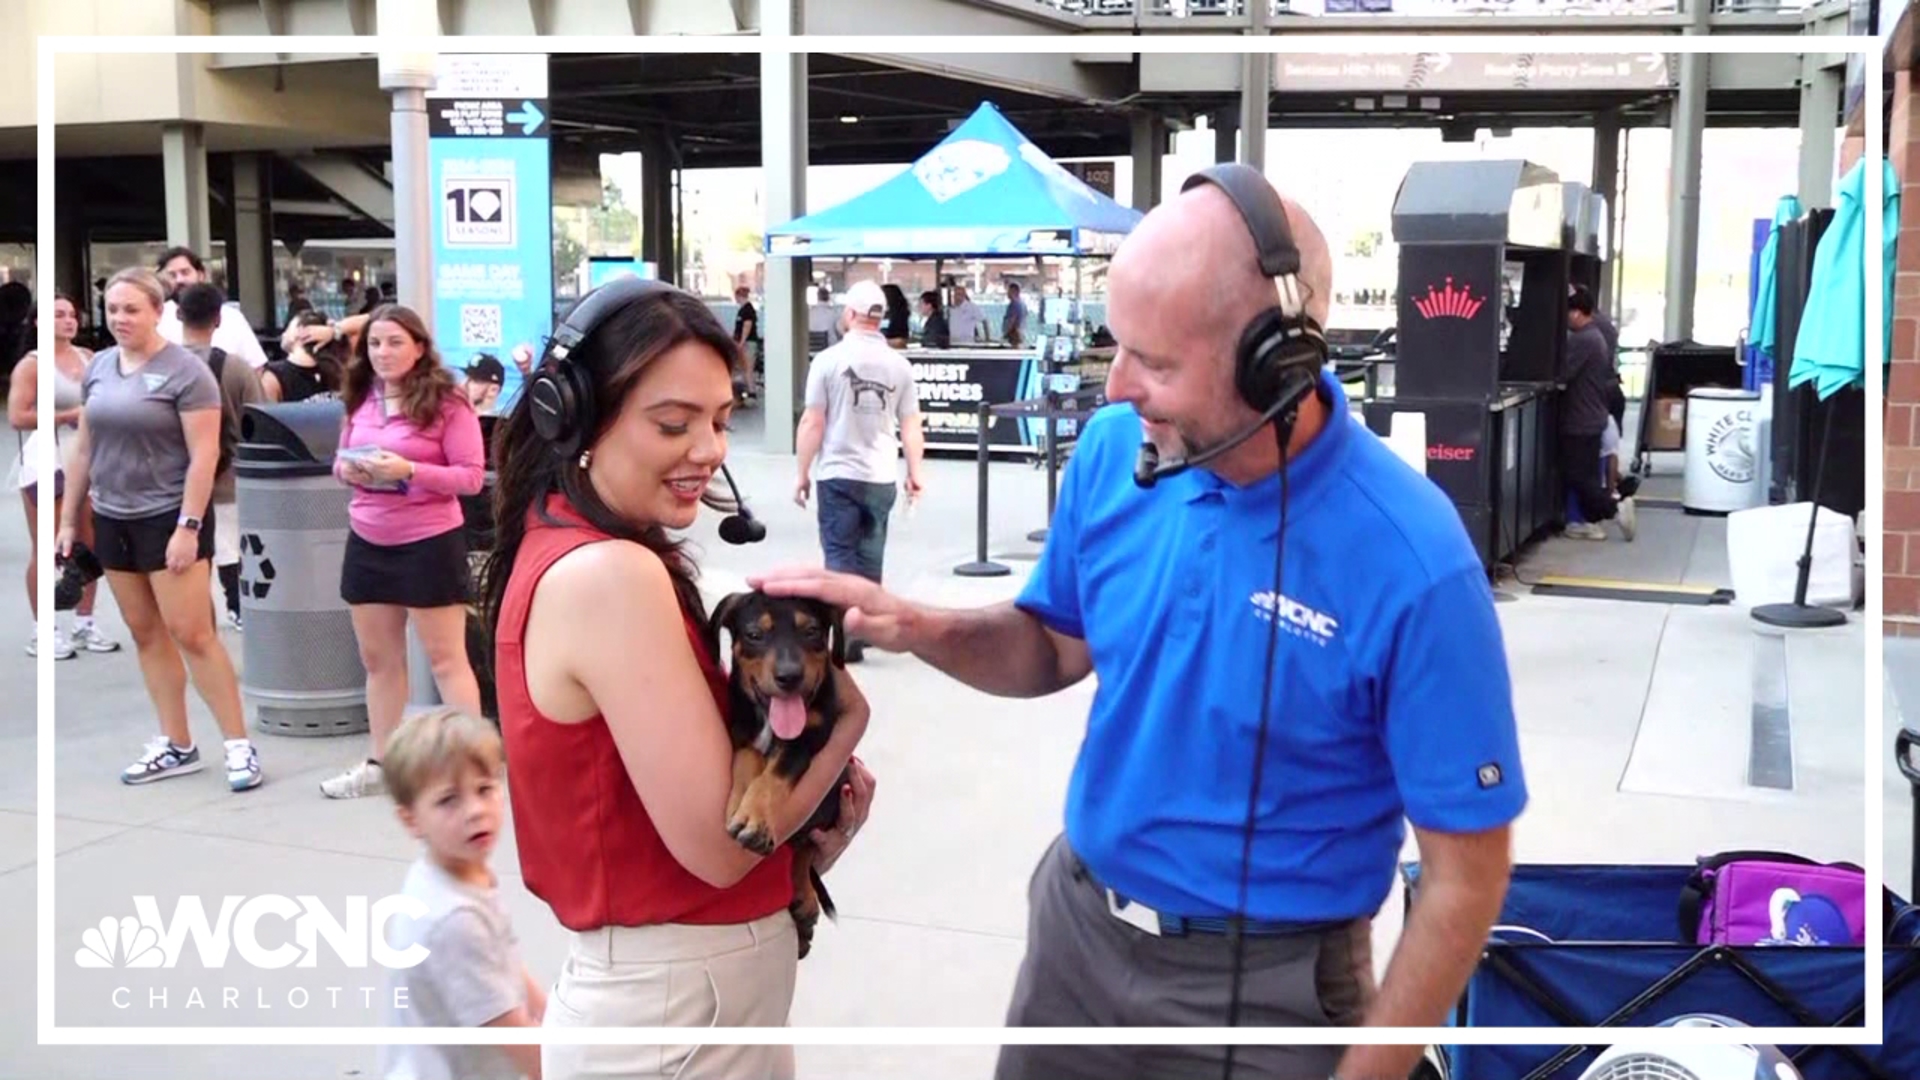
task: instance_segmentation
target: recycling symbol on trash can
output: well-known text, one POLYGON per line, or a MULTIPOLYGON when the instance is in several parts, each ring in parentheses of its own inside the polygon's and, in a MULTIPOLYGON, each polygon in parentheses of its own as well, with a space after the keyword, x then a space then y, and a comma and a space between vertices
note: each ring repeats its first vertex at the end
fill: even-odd
POLYGON ((240 542, 243 559, 243 573, 240 584, 243 595, 250 595, 254 600, 264 599, 270 588, 276 572, 271 560, 264 557, 264 544, 258 534, 247 533, 242 535, 240 542), (249 556, 254 563, 254 576, 250 577, 244 572, 249 556))

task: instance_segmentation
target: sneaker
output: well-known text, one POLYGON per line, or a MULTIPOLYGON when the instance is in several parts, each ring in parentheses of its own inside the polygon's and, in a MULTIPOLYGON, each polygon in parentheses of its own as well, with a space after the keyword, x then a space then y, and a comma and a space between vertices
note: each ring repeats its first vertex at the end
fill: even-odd
POLYGON ((356 798, 384 793, 383 772, 379 764, 368 761, 361 761, 338 775, 322 781, 320 785, 323 794, 330 798, 339 799, 356 798))
POLYGON ((1617 505, 1617 516, 1616 521, 1624 540, 1630 542, 1634 540, 1637 529, 1637 516, 1634 498, 1629 495, 1621 500, 1617 505))
POLYGON ((96 625, 90 624, 75 629, 72 633, 71 639, 75 647, 97 653, 109 653, 118 651, 121 647, 120 643, 108 637, 96 625))
POLYGON ((124 770, 120 777, 125 784, 143 784, 170 777, 200 771, 203 765, 197 746, 186 750, 175 747, 167 736, 160 735, 149 741, 141 758, 124 770))
POLYGON ((1565 531, 1565 536, 1570 539, 1597 541, 1604 541, 1608 536, 1600 525, 1589 522, 1569 524, 1565 531))
MULTIPOLYGON (((53 657, 57 660, 71 659, 77 654, 72 638, 63 630, 56 628, 53 647, 53 657)), ((26 644, 26 651, 29 656, 37 658, 38 650, 37 635, 30 636, 26 644)))
POLYGON ((242 619, 239 613, 230 610, 225 613, 223 622, 225 628, 238 632, 243 630, 243 624, 242 619))
POLYGON ((226 756, 227 778, 232 791, 239 792, 257 787, 263 782, 263 776, 256 750, 249 741, 229 741, 225 744, 226 756))

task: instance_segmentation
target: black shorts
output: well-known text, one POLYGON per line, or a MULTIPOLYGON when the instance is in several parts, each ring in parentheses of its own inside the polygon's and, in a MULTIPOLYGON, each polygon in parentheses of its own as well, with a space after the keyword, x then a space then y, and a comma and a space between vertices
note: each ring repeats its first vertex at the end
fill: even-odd
MULTIPOLYGON (((137 519, 119 519, 93 510, 94 534, 93 548, 105 570, 148 574, 166 570, 166 549, 178 526, 180 510, 176 509, 137 519)), ((209 504, 198 533, 197 561, 211 560, 214 555, 214 507, 209 504)))
POLYGON ((414 542, 390 546, 373 544, 350 530, 341 572, 341 598, 348 604, 385 604, 413 608, 434 608, 466 604, 470 595, 470 573, 465 530, 463 526, 414 542))

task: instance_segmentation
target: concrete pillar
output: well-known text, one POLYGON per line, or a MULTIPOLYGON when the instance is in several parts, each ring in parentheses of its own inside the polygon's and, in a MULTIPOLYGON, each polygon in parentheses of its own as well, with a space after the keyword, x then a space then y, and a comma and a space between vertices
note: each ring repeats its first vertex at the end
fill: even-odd
POLYGON ((1210 115, 1210 125, 1214 135, 1214 149, 1213 160, 1216 165, 1236 161, 1239 112, 1222 109, 1210 115))
POLYGON ((394 207, 396 293, 400 302, 416 311, 431 332, 433 325, 432 211, 435 204, 430 188, 429 137, 426 93, 435 83, 432 54, 405 55, 381 54, 380 86, 392 95, 391 136, 394 207))
POLYGON ((1671 114, 1672 143, 1669 224, 1666 270, 1664 338, 1674 342, 1692 334, 1699 246, 1701 165, 1710 56, 1703 54, 1682 54, 1679 62, 1678 95, 1671 114))
POLYGON ((1798 127, 1801 138, 1799 151, 1797 195, 1803 208, 1810 209, 1831 206, 1835 166, 1834 132, 1840 123, 1839 111, 1844 79, 1844 71, 1822 68, 1816 56, 1802 54, 1798 127))
MULTIPOLYGON (((810 278, 810 260, 785 257, 768 257, 765 266, 763 349, 765 358, 764 449, 778 453, 792 453, 808 361, 808 320, 806 287, 810 278)), ((807 56, 803 53, 781 54, 767 52, 760 58, 763 171, 767 228, 784 223, 807 212, 805 180, 808 160, 807 56)))
POLYGON ((1131 123, 1132 207, 1144 213, 1152 209, 1160 201, 1163 184, 1164 122, 1153 113, 1141 112, 1132 115, 1131 123))
POLYGON ((55 199, 55 223, 53 259, 54 286, 72 298, 84 320, 92 307, 92 289, 86 278, 87 240, 84 209, 75 198, 55 199))
MULTIPOLYGON (((1613 262, 1621 258, 1616 245, 1613 224, 1620 210, 1618 173, 1621 132, 1619 111, 1609 111, 1597 114, 1594 132, 1594 160, 1590 188, 1605 201, 1603 246, 1613 262)), ((1603 272, 1600 277, 1599 290, 1595 300, 1599 311, 1611 311, 1612 289, 1611 273, 1603 272)))
POLYGON ((1265 136, 1267 130, 1273 56, 1261 53, 1249 53, 1242 56, 1241 89, 1238 128, 1242 135, 1239 160, 1263 171, 1265 164, 1265 136))
POLYGON ((162 139, 167 241, 169 245, 185 245, 205 258, 211 247, 208 174, 203 127, 196 123, 170 123, 162 126, 162 139))
POLYGON ((641 206, 641 258, 654 263, 661 280, 677 281, 675 252, 673 170, 671 150, 665 132, 649 132, 642 143, 641 206))
POLYGON ((270 203, 270 159, 262 153, 242 153, 233 156, 234 242, 228 253, 228 273, 230 292, 236 294, 249 323, 257 328, 278 328, 270 203))

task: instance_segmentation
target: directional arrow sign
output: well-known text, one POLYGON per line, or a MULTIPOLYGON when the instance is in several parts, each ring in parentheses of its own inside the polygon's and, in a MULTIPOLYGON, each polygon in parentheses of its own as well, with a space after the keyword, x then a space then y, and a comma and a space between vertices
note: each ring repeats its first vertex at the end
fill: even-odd
POLYGON ((532 136, 545 120, 543 113, 533 101, 522 100, 521 111, 509 113, 505 116, 508 122, 522 125, 522 134, 532 136))
POLYGON ((1434 73, 1445 71, 1452 63, 1452 55, 1447 53, 1432 53, 1427 55, 1430 59, 1430 71, 1434 73))

